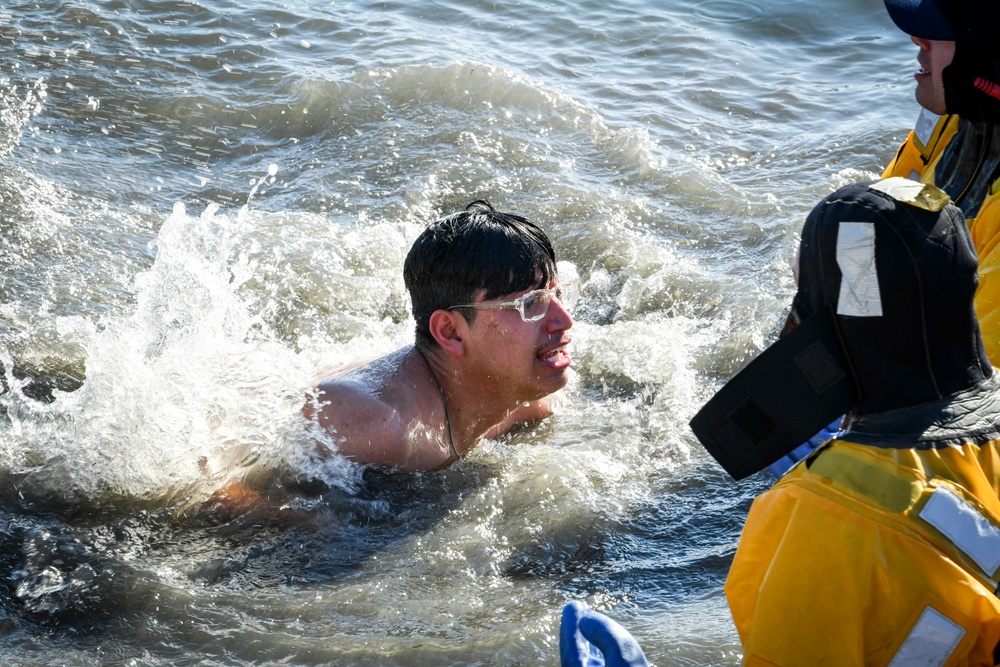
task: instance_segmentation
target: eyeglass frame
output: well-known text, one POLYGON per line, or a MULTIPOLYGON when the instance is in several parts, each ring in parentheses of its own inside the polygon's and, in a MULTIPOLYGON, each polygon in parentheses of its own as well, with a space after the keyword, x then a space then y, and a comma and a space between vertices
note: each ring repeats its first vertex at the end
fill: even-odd
POLYGON ((499 310, 504 309, 516 309, 524 322, 528 323, 537 321, 545 317, 552 299, 556 299, 567 310, 571 309, 579 297, 580 287, 579 280, 571 279, 560 283, 551 288, 541 288, 530 291, 510 301, 494 303, 463 304, 451 306, 446 310, 466 308, 499 310), (537 316, 529 319, 526 315, 524 309, 525 301, 535 295, 544 295, 546 299, 544 311, 537 316), (572 304, 567 305, 558 294, 565 291, 571 284, 577 293, 572 304))

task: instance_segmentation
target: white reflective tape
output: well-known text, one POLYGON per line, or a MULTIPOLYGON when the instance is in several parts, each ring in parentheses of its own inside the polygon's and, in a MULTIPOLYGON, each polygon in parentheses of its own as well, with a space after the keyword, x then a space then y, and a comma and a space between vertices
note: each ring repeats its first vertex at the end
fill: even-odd
POLYGON ((875 259, 875 228, 873 223, 849 222, 842 222, 839 227, 837 243, 837 262, 842 274, 837 310, 838 315, 865 317, 876 317, 882 315, 882 310, 875 259))
POLYGON ((918 207, 931 212, 938 212, 951 202, 949 195, 933 185, 919 182, 919 178, 915 180, 899 177, 891 177, 874 183, 869 186, 870 190, 882 193, 890 197, 896 201, 918 207))
POLYGON ((897 201, 905 203, 910 203, 915 202, 927 186, 923 183, 914 181, 903 177, 892 177, 872 184, 869 189, 884 193, 897 201))
POLYGON ((965 634, 965 629, 931 607, 926 607, 907 637, 887 667, 943 667, 965 634))
POLYGON ((957 547, 973 560, 989 577, 993 577, 1000 564, 1000 530, 976 509, 956 494, 945 488, 938 487, 919 514, 922 519, 942 533, 957 547))
POLYGON ((940 116, 922 108, 919 114, 914 129, 914 133, 921 143, 926 147, 940 118, 940 116))

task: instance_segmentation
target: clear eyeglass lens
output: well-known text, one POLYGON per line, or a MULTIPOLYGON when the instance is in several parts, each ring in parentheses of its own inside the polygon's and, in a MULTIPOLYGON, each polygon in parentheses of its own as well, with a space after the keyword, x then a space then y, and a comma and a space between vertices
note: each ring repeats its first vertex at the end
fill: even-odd
POLYGON ((547 312, 549 301, 549 292, 545 290, 537 290, 527 294, 523 297, 521 310, 523 319, 530 321, 534 321, 544 316, 547 312))
POLYGON ((556 298, 567 310, 573 308, 579 296, 579 285, 574 281, 569 281, 550 290, 544 289, 536 290, 521 297, 521 310, 522 318, 527 321, 536 321, 546 315, 551 298, 556 298))
POLYGON ((579 298, 580 290, 578 282, 574 280, 570 280, 565 283, 561 284, 556 287, 556 297, 566 309, 572 309, 575 305, 579 298))

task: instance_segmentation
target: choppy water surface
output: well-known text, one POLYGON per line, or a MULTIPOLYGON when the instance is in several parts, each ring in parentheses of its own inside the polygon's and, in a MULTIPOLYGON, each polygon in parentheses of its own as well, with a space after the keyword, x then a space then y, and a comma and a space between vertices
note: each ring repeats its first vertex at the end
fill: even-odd
POLYGON ((46 0, 0 4, 0 356, 4 368, 0 415, 0 654, 8 665, 554 665, 559 611, 570 599, 585 599, 629 626, 657 665, 736 665, 741 653, 721 589, 749 502, 771 482, 765 475, 734 484, 695 443, 685 423, 716 387, 770 340, 793 290, 789 268, 802 218, 815 201, 838 185, 878 173, 917 114, 911 91, 915 48, 890 25, 880 0, 611 1, 211 2, 46 0), (539 221, 584 281, 573 350, 577 372, 563 413, 504 441, 483 443, 468 459, 440 474, 398 475, 308 457, 313 438, 298 417, 303 396, 319 368, 393 350, 413 339, 401 259, 425 224, 479 197, 539 221), (232 519, 203 504, 224 483, 245 478, 271 490, 272 511, 232 519))

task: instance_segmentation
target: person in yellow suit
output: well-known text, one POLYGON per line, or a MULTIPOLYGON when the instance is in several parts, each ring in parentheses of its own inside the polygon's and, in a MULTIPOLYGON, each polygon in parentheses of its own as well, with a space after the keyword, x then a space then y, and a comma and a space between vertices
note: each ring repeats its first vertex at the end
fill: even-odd
MULTIPOLYGON (((883 178, 898 176, 935 185, 947 193, 966 217, 980 261, 980 283, 976 298, 976 307, 987 353, 994 364, 1000 366, 1000 42, 995 33, 1000 24, 1000 3, 996 0, 884 0, 890 16, 899 28, 908 34, 918 48, 915 98, 921 108, 917 123, 886 169, 883 178)), ((778 479, 822 443, 836 435, 840 425, 839 418, 811 436, 802 445, 768 465, 770 471, 778 479)))
POLYGON ((974 309, 978 261, 963 214, 940 189, 899 177, 847 186, 824 199, 808 216, 801 236, 798 287, 784 334, 717 393, 691 421, 693 430, 712 455, 737 479, 757 472, 836 415, 847 413, 848 426, 839 436, 819 448, 752 503, 724 590, 744 649, 743 665, 926 666, 993 665, 1000 663, 1000 383, 986 354, 974 309))
POLYGON ((1000 127, 993 127, 1000 122, 1000 39, 996 38, 1000 20, 1000 3, 995 0, 884 0, 891 18, 917 45, 916 99, 922 108, 917 123, 882 176, 900 176, 934 184, 949 194, 966 216, 980 260, 980 286, 975 302, 987 351, 994 363, 1000 365, 1000 238, 1000 127))

